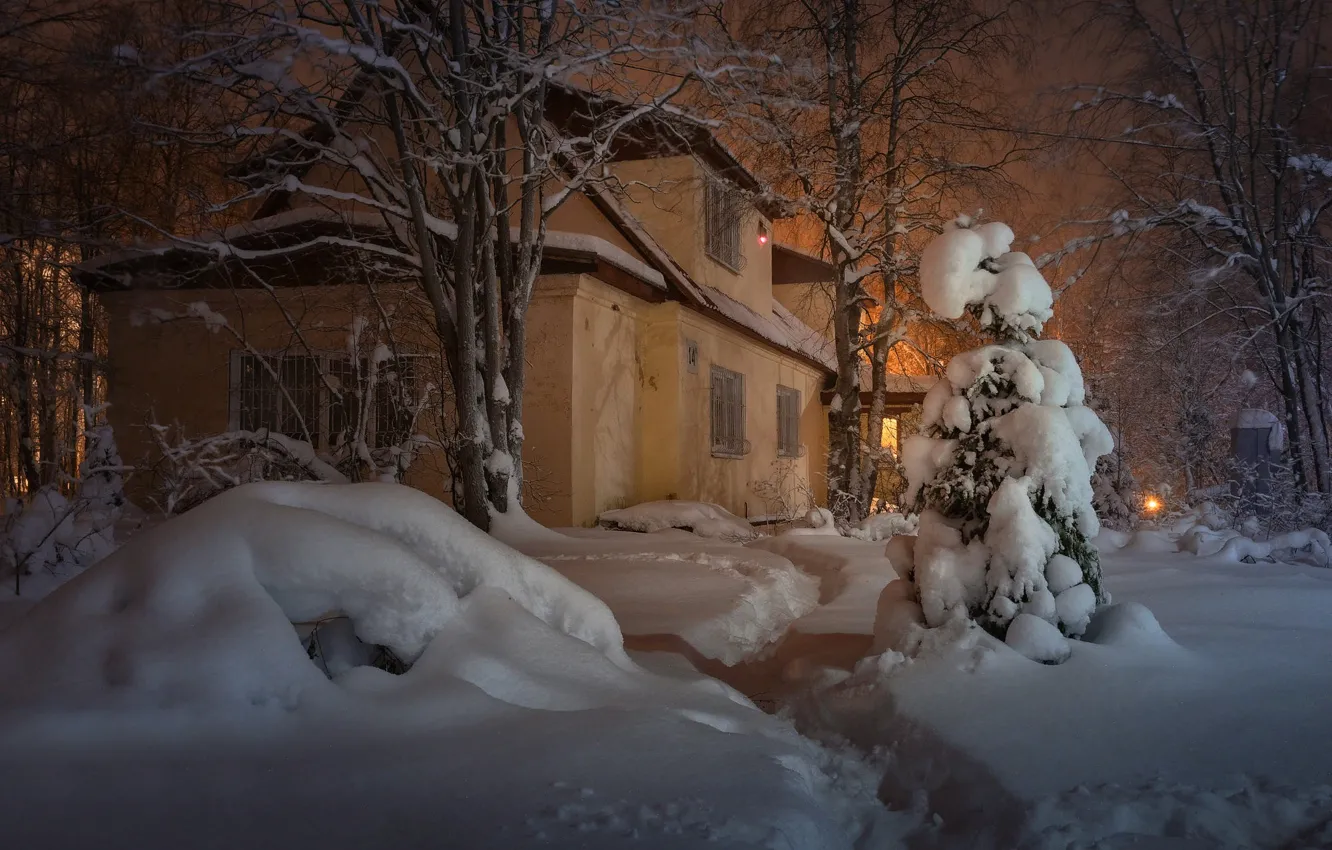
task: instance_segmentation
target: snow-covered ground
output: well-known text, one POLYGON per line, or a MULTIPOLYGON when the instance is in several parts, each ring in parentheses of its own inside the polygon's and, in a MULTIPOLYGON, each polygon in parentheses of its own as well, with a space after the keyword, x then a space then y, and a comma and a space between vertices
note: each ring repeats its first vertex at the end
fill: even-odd
POLYGON ((599 529, 564 529, 559 532, 510 537, 510 544, 547 565, 607 603, 632 645, 641 638, 677 637, 701 656, 730 666, 758 657, 783 636, 792 623, 815 608, 819 599, 819 582, 777 554, 731 542, 707 539, 684 531, 670 529, 647 534, 599 529))
POLYGON ((862 762, 806 740, 728 688, 662 656, 628 656, 607 606, 554 571, 494 541, 428 496, 397 485, 263 484, 236 489, 132 540, 0 630, 0 829, 5 847, 496 847, 719 847, 840 848, 891 843, 905 818, 887 813, 875 799, 877 778, 862 762), (337 613, 349 616, 359 637, 388 647, 414 666, 399 676, 366 665, 347 668, 330 679, 311 661, 291 622, 319 620, 337 613))
POLYGON ((1332 599, 1332 570, 1272 563, 1244 564, 1134 547, 1104 554, 1105 574, 1116 604, 1061 666, 1037 665, 977 633, 974 645, 906 663, 889 654, 845 683, 807 693, 792 708, 803 729, 816 736, 847 737, 863 749, 886 748, 884 797, 899 808, 924 807, 940 818, 934 840, 942 847, 1332 847, 1332 599))
POLYGON ((1061 666, 1035 664, 977 630, 909 661, 893 653, 867 659, 852 673, 851 647, 867 653, 880 594, 896 575, 884 544, 821 533, 786 534, 739 545, 672 530, 652 534, 570 529, 554 533, 514 519, 496 529, 528 557, 478 532, 431 498, 395 485, 264 485, 240 489, 141 535, 42 602, 0 606, 0 821, 6 846, 67 848, 115 841, 141 847, 464 847, 1089 848, 1332 847, 1332 571, 1304 565, 1233 562, 1220 554, 1195 556, 1164 532, 1101 537, 1106 582, 1114 597, 1061 666), (348 615, 361 638, 388 646, 415 665, 402 676, 359 665, 334 650, 331 680, 310 660, 291 624, 336 612, 348 615), (773 718, 675 653, 625 652, 620 634, 676 636, 694 660, 723 661, 781 679, 786 711, 773 718))

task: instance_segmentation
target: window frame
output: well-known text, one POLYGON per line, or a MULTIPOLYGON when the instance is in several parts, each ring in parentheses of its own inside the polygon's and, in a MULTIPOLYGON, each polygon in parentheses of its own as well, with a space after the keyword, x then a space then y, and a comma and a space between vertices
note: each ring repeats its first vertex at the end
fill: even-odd
POLYGON ((737 274, 743 269, 743 256, 741 232, 744 209, 739 193, 722 178, 709 174, 704 178, 704 242, 705 254, 720 265, 737 274))
POLYGON ((713 364, 710 370, 709 399, 709 415, 711 453, 713 457, 732 459, 742 458, 749 453, 749 444, 745 436, 747 428, 747 410, 744 374, 713 364))
POLYGON ((776 389, 777 423, 777 456, 784 458, 798 458, 803 456, 800 434, 800 426, 802 393, 799 389, 779 384, 776 389))

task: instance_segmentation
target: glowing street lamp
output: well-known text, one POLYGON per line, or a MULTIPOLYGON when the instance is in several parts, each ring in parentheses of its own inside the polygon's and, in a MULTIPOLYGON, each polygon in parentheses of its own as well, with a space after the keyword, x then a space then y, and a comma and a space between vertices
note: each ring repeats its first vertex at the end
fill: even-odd
POLYGON ((1162 507, 1162 502, 1155 495, 1149 495, 1144 498, 1143 505, 1144 511, 1149 514, 1156 514, 1162 507))

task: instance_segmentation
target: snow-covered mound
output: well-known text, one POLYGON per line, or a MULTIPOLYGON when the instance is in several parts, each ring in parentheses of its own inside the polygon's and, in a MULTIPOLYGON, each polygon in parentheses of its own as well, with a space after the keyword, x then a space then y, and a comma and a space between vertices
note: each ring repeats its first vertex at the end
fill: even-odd
MULTIPOLYGON (((1328 805, 1332 798, 1332 719, 1326 710, 1332 688, 1332 571, 1291 564, 1246 564, 1173 552, 1153 555, 1127 546, 1105 554, 1105 571, 1115 582, 1117 602, 1098 609, 1079 642, 1037 627, 1046 636, 1023 634, 1036 618, 1015 618, 1010 640, 1035 639, 1027 652, 1066 651, 1070 658, 1059 667, 1031 664, 975 626, 908 658, 892 651, 865 661, 849 683, 818 688, 793 705, 798 719, 829 736, 843 736, 866 750, 880 748, 894 753, 885 763, 884 799, 906 806, 926 794, 943 832, 923 847, 1329 847, 1328 805)), ((918 639, 947 629, 922 629, 908 618, 897 626, 918 639)), ((902 588, 889 584, 883 598, 906 599, 902 588)), ((887 611, 903 615, 905 607, 888 604, 887 611)), ((894 626, 886 618, 875 631, 894 626)))
POLYGON ((783 556, 805 573, 819 579, 819 604, 816 608, 793 623, 791 630, 805 634, 844 634, 869 635, 873 633, 876 602, 884 586, 897 577, 893 564, 885 554, 883 543, 835 535, 794 535, 789 533, 761 538, 747 545, 747 549, 761 549, 783 556))
POLYGON ((804 536, 840 536, 841 532, 837 528, 836 521, 831 511, 825 508, 815 507, 806 512, 806 516, 782 532, 783 535, 804 536))
POLYGON ((480 588, 503 590, 524 609, 553 628, 589 644, 617 664, 630 667, 614 617, 604 603, 550 569, 485 536, 442 503, 408 487, 388 484, 328 485, 268 481, 236 488, 161 526, 140 535, 53 594, 0 635, 0 706, 39 704, 71 708, 106 701, 139 705, 216 704, 225 702, 295 704, 305 692, 324 688, 327 682, 310 661, 290 624, 345 614, 363 642, 386 646, 407 662, 418 657, 440 629, 461 611, 462 600, 480 588))
POLYGON ((918 516, 889 512, 887 513, 874 513, 867 516, 855 527, 849 530, 848 534, 861 540, 872 541, 888 540, 895 536, 916 534, 918 527, 918 516))
POLYGON ((673 528, 691 531, 700 537, 743 540, 753 539, 759 535, 749 523, 715 504, 678 500, 662 500, 643 503, 631 507, 603 512, 597 520, 604 527, 629 531, 649 533, 673 528))

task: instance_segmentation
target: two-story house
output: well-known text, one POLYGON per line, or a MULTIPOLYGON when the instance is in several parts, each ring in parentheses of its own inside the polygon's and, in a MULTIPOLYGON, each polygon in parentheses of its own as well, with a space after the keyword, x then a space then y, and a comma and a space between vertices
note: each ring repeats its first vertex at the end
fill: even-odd
MULTIPOLYGON (((609 167, 623 189, 613 193, 603 186, 574 195, 555 212, 528 321, 524 464, 543 493, 528 504, 533 517, 549 525, 585 524, 607 509, 665 497, 715 502, 743 516, 771 512, 760 483, 781 475, 787 487, 804 487, 822 499, 827 417, 820 396, 833 375, 829 343, 773 297, 779 291, 827 280, 832 270, 819 260, 772 243, 772 212, 744 200, 758 182, 706 129, 691 127, 639 144, 623 144, 609 167)), ((127 461, 142 467, 131 489, 146 496, 157 454, 150 424, 175 425, 194 437, 233 431, 281 433, 321 448, 347 411, 334 402, 327 373, 337 372, 355 316, 407 315, 404 305, 420 293, 386 288, 367 301, 364 265, 348 255, 342 237, 375 229, 374 217, 292 196, 272 196, 247 223, 196 240, 135 247, 94 260, 78 272, 80 282, 98 291, 109 318, 109 416, 127 461), (273 257, 272 247, 284 245, 309 246, 273 257), (265 357, 272 369, 256 367, 255 357, 265 357)), ((447 498, 447 468, 437 449, 425 448, 404 480, 447 498)), ((428 435, 439 434, 438 422, 413 424, 428 435)), ((381 416, 373 440, 393 429, 381 416)))

